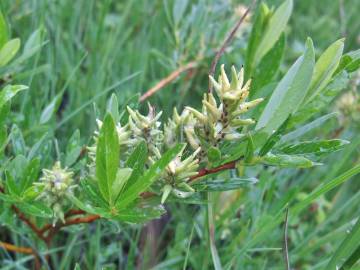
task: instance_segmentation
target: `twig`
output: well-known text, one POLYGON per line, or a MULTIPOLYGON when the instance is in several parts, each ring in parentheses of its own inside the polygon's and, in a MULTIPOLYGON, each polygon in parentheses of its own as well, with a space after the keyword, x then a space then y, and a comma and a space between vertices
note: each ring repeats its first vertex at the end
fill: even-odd
POLYGON ((198 174, 194 176, 191 177, 189 183, 191 184, 197 181, 198 178, 211 174, 216 173, 221 171, 230 169, 234 169, 238 160, 234 161, 232 161, 224 164, 220 166, 210 169, 202 168, 204 169, 199 170, 198 174))
POLYGON ((17 214, 18 218, 26 224, 39 238, 45 242, 45 238, 44 238, 42 233, 40 229, 29 219, 14 205, 12 205, 12 207, 13 211, 17 214))
POLYGON ((289 254, 288 251, 288 215, 289 209, 287 206, 286 211, 285 219, 284 230, 284 237, 283 250, 283 254, 286 268, 284 269, 289 270, 290 270, 289 254))
POLYGON ((65 223, 58 223, 55 227, 47 225, 46 224, 42 230, 45 234, 46 231, 49 231, 47 236, 45 238, 47 243, 50 244, 53 237, 60 229, 64 227, 73 225, 78 224, 86 223, 90 223, 96 220, 101 218, 101 216, 97 215, 90 215, 88 216, 75 218, 66 220, 65 223))
POLYGON ((13 252, 21 253, 26 254, 33 254, 34 252, 32 248, 28 247, 24 247, 16 246, 12 244, 0 241, 0 247, 4 248, 6 250, 13 252))
MULTIPOLYGON (((65 219, 71 217, 71 216, 80 215, 86 214, 86 212, 82 210, 76 209, 71 209, 66 213, 65 214, 65 219)), ((40 230, 41 234, 43 234, 50 229, 54 227, 53 224, 49 224, 51 223, 44 225, 40 230)))
MULTIPOLYGON (((219 50, 217 52, 211 64, 209 75, 214 76, 216 67, 221 57, 225 51, 225 50, 229 45, 233 39, 237 31, 247 16, 251 9, 255 6, 257 0, 253 0, 251 4, 244 13, 234 27, 227 36, 219 50)), ((209 87, 208 91, 210 94, 213 90, 213 89, 212 85, 209 80, 209 87)))
MULTIPOLYGON (((11 206, 11 207, 13 211, 14 211, 21 221, 25 223, 41 240, 45 241, 45 239, 42 234, 41 230, 27 217, 26 217, 24 213, 21 212, 19 208, 18 208, 14 205, 11 206)), ((1 193, 5 193, 5 192, 4 188, 0 187, 0 191, 1 193)))
POLYGON ((21 253, 26 254, 33 255, 35 260, 35 269, 40 269, 41 265, 40 264, 40 260, 38 255, 36 251, 33 249, 29 247, 24 247, 18 246, 8 243, 0 241, 0 247, 5 249, 5 250, 17 253, 21 253))
POLYGON ((71 209, 66 213, 65 214, 65 218, 67 218, 71 216, 86 214, 87 213, 83 210, 75 209, 71 209))
POLYGON ((185 65, 180 67, 174 71, 169 75, 161 80, 153 87, 146 91, 139 99, 140 102, 142 102, 148 98, 167 85, 173 81, 182 73, 186 71, 195 67, 196 67, 197 63, 198 62, 192 61, 194 62, 190 62, 185 65))

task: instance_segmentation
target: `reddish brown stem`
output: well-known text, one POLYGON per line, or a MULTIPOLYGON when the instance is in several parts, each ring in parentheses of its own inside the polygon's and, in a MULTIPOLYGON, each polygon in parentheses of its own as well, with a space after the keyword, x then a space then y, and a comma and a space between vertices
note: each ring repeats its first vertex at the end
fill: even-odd
POLYGON ((28 218, 14 205, 12 205, 12 208, 15 213, 16 213, 20 220, 24 222, 41 240, 45 241, 45 238, 44 238, 42 233, 40 229, 28 218))
POLYGON ((157 92, 176 79, 182 73, 186 71, 194 68, 198 64, 195 62, 190 62, 185 65, 180 67, 174 71, 169 75, 163 79, 158 82, 155 86, 151 88, 147 91, 140 97, 139 101, 142 102, 157 92))
MULTIPOLYGON (((11 207, 13 211, 14 211, 21 221, 25 223, 41 240, 45 241, 45 239, 42 234, 41 230, 27 217, 26 217, 24 213, 21 212, 19 208, 18 208, 14 205, 11 206, 11 207)), ((0 187, 0 192, 5 193, 5 192, 4 188, 0 187)))
POLYGON ((60 227, 64 227, 69 226, 76 224, 86 223, 90 223, 96 220, 101 218, 101 216, 97 215, 90 215, 83 217, 79 217, 71 219, 65 220, 67 221, 63 224, 60 224, 60 227))
POLYGON ((28 247, 24 247, 16 246, 12 244, 0 241, 0 247, 4 248, 6 250, 13 252, 21 253, 26 254, 33 254, 34 252, 32 248, 28 247))
POLYGON ((46 237, 46 242, 50 245, 52 239, 57 232, 63 227, 69 226, 77 224, 90 223, 96 220, 102 218, 98 215, 90 215, 88 216, 75 218, 66 220, 65 223, 58 223, 55 227, 47 225, 43 227, 47 229, 44 230, 44 234, 47 230, 49 231, 47 236, 46 237))
POLYGON ((19 253, 33 255, 35 260, 35 269, 40 269, 41 265, 40 264, 40 260, 35 250, 29 247, 24 247, 18 246, 8 243, 0 241, 0 247, 5 249, 5 250, 17 253, 19 253))
POLYGON ((65 218, 67 218, 71 216, 80 215, 86 214, 86 212, 82 210, 76 209, 71 209, 65 214, 65 218))
POLYGON ((236 161, 232 161, 211 169, 208 169, 204 168, 199 171, 198 174, 190 178, 190 179, 189 183, 191 184, 197 181, 197 179, 210 174, 216 173, 221 171, 230 169, 234 169, 236 165, 236 161))

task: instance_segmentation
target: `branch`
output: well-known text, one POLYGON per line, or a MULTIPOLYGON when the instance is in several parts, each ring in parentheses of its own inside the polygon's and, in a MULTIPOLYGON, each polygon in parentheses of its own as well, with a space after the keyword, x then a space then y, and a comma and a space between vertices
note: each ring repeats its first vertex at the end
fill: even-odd
POLYGON ((71 209, 66 213, 65 214, 65 218, 67 218, 71 216, 86 214, 87 213, 83 210, 75 209, 71 209))
POLYGON ((33 255, 35 260, 35 269, 40 269, 41 267, 40 260, 38 255, 35 250, 29 247, 22 247, 18 246, 8 243, 0 241, 0 247, 5 249, 5 250, 17 253, 19 253, 33 255))
MULTIPOLYGON (((42 234, 41 230, 27 217, 26 217, 24 213, 21 212, 19 208, 18 208, 14 205, 11 206, 11 207, 21 221, 25 223, 41 240, 45 241, 45 239, 42 234)), ((0 191, 1 193, 5 193, 5 192, 4 188, 0 187, 0 191)))
POLYGON ((190 62, 183 66, 181 66, 176 70, 166 77, 158 82, 155 86, 151 88, 147 91, 140 97, 139 101, 142 102, 148 98, 167 85, 173 81, 182 73, 186 71, 195 67, 196 67, 197 63, 198 62, 192 61, 194 62, 190 62))
POLYGON ((211 174, 216 173, 221 171, 230 169, 234 169, 238 160, 234 160, 236 161, 232 161, 219 166, 211 169, 208 169, 204 168, 200 170, 199 171, 197 175, 191 177, 189 183, 192 184, 197 181, 198 181, 198 178, 211 174))
POLYGON ((0 241, 0 247, 4 248, 4 249, 9 251, 18 253, 29 254, 33 255, 34 253, 33 249, 29 247, 22 247, 16 246, 12 244, 0 241))
POLYGON ((101 218, 101 216, 97 215, 90 215, 88 216, 75 218, 67 220, 66 221, 66 222, 62 224, 61 223, 59 227, 63 227, 70 226, 75 224, 90 223, 96 220, 101 218))
MULTIPOLYGON (((45 225, 41 230, 44 234, 47 231, 49 231, 48 234, 45 239, 46 239, 47 244, 49 245, 54 235, 63 227, 69 226, 77 224, 90 223, 96 220, 101 218, 101 216, 97 215, 90 215, 88 216, 75 218, 66 220, 65 223, 59 223, 55 225, 55 227, 49 224, 45 225)), ((83 210, 78 210, 81 211, 83 210)))
MULTIPOLYGON (((233 39, 237 31, 247 16, 251 9, 255 6, 257 0, 253 0, 251 5, 245 12, 241 17, 234 27, 227 36, 219 50, 217 52, 211 64, 209 75, 214 76, 216 67, 221 57, 225 51, 225 50, 229 45, 233 39)), ((209 82, 209 87, 208 91, 210 94, 213 90, 213 87, 210 81, 209 82)))
POLYGON ((18 218, 22 221, 27 225, 28 225, 31 230, 42 240, 45 241, 45 238, 44 238, 42 233, 40 229, 29 219, 14 205, 12 205, 12 207, 13 211, 17 214, 18 218))
MULTIPOLYGON (((89 215, 89 216, 70 219, 65 220, 65 223, 59 223, 55 225, 55 227, 51 224, 50 223, 43 226, 39 231, 43 234, 48 231, 50 230, 54 230, 58 231, 60 228, 73 225, 76 224, 86 223, 90 223, 100 218, 102 218, 98 215, 89 215)), ((82 210, 72 209, 70 211, 65 214, 65 218, 68 217, 73 216, 86 214, 86 212, 82 210)), ((47 241, 49 236, 46 237, 47 241)))

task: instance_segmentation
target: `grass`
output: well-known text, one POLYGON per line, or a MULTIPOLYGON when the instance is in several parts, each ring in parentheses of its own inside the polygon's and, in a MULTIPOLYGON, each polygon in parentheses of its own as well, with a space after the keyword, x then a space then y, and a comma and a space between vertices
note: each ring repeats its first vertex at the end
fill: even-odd
MULTIPOLYGON (((42 137, 41 147, 48 147, 48 156, 44 157, 44 163, 52 165, 52 156, 56 156, 55 139, 60 149, 64 149, 70 136, 79 128, 85 145, 89 142, 95 127, 95 119, 104 109, 109 96, 114 92, 123 108, 130 102, 136 103, 139 95, 178 68, 196 60, 196 68, 184 74, 148 100, 164 111, 164 117, 170 116, 173 105, 181 109, 184 104, 198 106, 207 86, 207 75, 214 53, 237 18, 233 11, 240 1, 130 0, 126 1, 66 0, 53 1, 37 0, 20 1, 4 0, 0 5, 10 23, 12 36, 18 36, 24 41, 39 28, 41 49, 9 80, 27 85, 31 89, 18 95, 12 106, 11 123, 20 127, 27 147, 34 146, 42 137)), ((349 179, 340 177, 347 171, 354 172, 359 161, 359 123, 343 123, 340 137, 353 142, 340 153, 334 153, 322 162, 326 165, 303 171, 287 169, 276 172, 270 167, 261 171, 247 167, 247 175, 257 176, 259 183, 233 192, 215 193, 210 202, 198 205, 170 203, 170 215, 145 227, 149 235, 144 235, 144 227, 100 222, 78 228, 66 228, 54 244, 55 248, 48 251, 57 269, 72 269, 77 261, 85 269, 147 269, 154 269, 213 269, 212 255, 216 257, 224 269, 284 269, 282 249, 284 210, 290 203, 288 231, 290 265, 297 269, 322 269, 330 262, 330 257, 338 248, 360 214, 359 175, 349 179), (336 180, 348 181, 326 193, 320 187, 332 187, 336 180), (299 203, 305 197, 310 198, 307 205, 299 203), (215 234, 212 240, 208 228, 214 228, 215 234), (316 187, 319 193, 313 193, 316 187)), ((294 12, 288 27, 287 58, 283 61, 281 70, 286 70, 297 56, 307 36, 312 36, 317 48, 322 49, 346 33, 346 51, 358 49, 360 21, 357 17, 360 1, 295 1, 294 12)), ((241 33, 228 49, 221 62, 240 65, 244 62, 244 52, 251 24, 242 26, 241 33)), ((14 243, 33 245, 34 241, 24 226, 9 229, 12 221, 1 218, 6 215, 0 211, 0 234, 14 243)), ((30 256, 12 255, 0 249, 0 269, 25 269, 30 256)), ((331 137, 341 124, 334 118, 306 136, 313 138, 327 135, 331 137)), ((329 106, 328 112, 335 111, 334 106, 329 106)), ((266 1, 275 5, 281 1, 266 1)), ((40 250, 41 259, 47 255, 40 250)))

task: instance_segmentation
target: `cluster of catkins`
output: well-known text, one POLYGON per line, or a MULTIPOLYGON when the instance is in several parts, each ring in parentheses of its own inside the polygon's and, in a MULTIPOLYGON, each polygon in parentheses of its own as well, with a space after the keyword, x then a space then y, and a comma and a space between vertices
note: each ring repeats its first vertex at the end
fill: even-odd
MULTIPOLYGON (((260 103, 264 99, 258 99, 251 101, 246 101, 250 88, 250 80, 244 83, 244 72, 242 68, 238 74, 233 66, 231 80, 230 82, 222 65, 218 81, 210 76, 211 83, 216 92, 218 100, 212 93, 205 94, 202 103, 202 111, 187 106, 180 115, 174 108, 173 117, 166 122, 162 130, 160 119, 162 112, 156 113, 154 108, 149 103, 149 111, 147 115, 142 115, 139 111, 126 107, 129 114, 128 123, 122 127, 120 123, 116 124, 121 150, 120 156, 123 162, 140 141, 145 141, 148 148, 148 165, 152 164, 161 157, 165 151, 178 143, 185 143, 184 147, 175 159, 170 162, 162 176, 153 188, 153 191, 162 193, 162 204, 170 194, 182 198, 192 195, 195 191, 189 183, 190 178, 197 175, 200 164, 206 167, 207 161, 207 150, 210 146, 217 147, 222 141, 236 140, 244 136, 239 128, 253 124, 254 120, 240 118, 248 110, 260 103)), ((88 148, 91 162, 90 166, 90 173, 94 173, 96 149, 98 132, 95 132, 94 145, 88 148)), ((99 130, 102 125, 101 121, 97 120, 99 130)))

